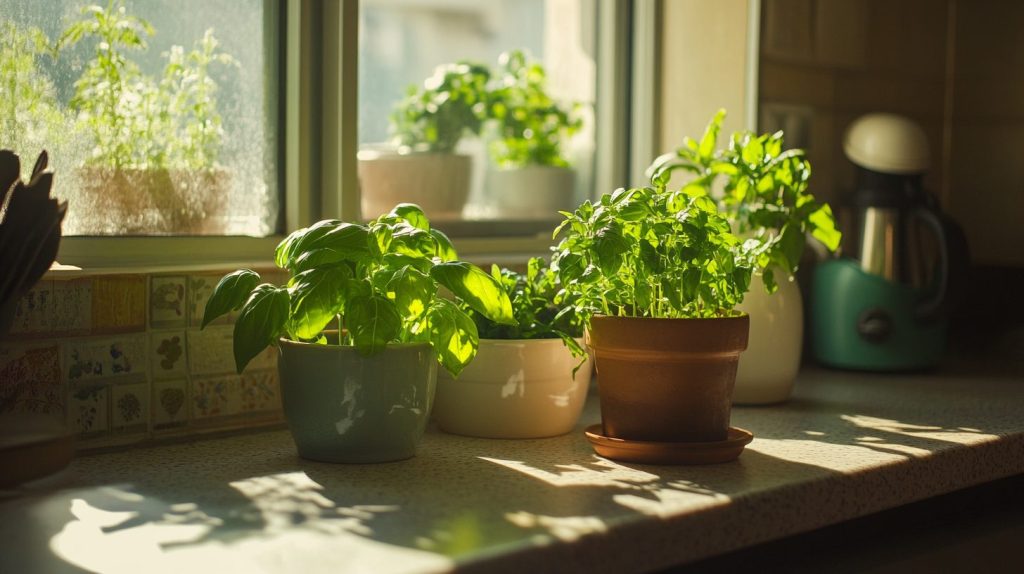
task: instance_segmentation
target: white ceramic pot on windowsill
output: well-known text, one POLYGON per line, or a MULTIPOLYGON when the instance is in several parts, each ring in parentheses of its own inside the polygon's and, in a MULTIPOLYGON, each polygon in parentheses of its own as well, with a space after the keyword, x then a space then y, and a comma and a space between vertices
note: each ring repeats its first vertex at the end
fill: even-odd
POLYGON ((558 211, 570 211, 575 208, 574 193, 575 173, 571 168, 533 165, 504 169, 492 167, 487 173, 487 190, 492 204, 499 215, 507 217, 550 218, 558 217, 558 211))
POLYGON ((449 153, 418 153, 401 154, 391 151, 361 150, 358 155, 358 173, 360 182, 362 213, 363 217, 369 219, 388 212, 398 203, 408 202, 418 204, 430 219, 456 219, 460 217, 469 195, 471 170, 471 156, 449 153))
POLYGON ((592 364, 589 356, 573 377, 573 370, 579 361, 559 339, 511 340, 481 339, 478 354, 457 378, 440 369, 433 416, 441 430, 455 434, 488 438, 518 439, 557 436, 573 430, 582 410, 591 380, 592 364))
POLYGON ((740 357, 733 397, 733 404, 769 404, 783 402, 789 398, 800 364, 803 334, 803 305, 801 293, 796 281, 783 277, 779 281, 779 289, 773 294, 767 294, 760 276, 755 274, 748 292, 738 310, 748 313, 750 317, 750 330, 748 348, 740 357))

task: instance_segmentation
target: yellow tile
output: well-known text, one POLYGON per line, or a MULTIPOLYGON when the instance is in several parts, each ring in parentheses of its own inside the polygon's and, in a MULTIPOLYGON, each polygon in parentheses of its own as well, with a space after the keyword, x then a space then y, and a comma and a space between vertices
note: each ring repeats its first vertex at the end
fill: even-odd
POLYGON ((146 281, 144 275, 111 275, 94 278, 92 285, 92 333, 110 333, 140 331, 145 330, 146 314, 146 281))

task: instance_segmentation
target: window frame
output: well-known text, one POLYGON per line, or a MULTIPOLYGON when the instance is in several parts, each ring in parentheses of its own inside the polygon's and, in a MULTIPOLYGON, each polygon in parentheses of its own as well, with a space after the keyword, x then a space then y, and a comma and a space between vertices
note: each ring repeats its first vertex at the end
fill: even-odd
MULTIPOLYGON (((285 86, 278 94, 278 126, 285 137, 283 149, 279 154, 279 184, 283 188, 282 199, 281 233, 262 238, 239 236, 124 237, 110 236, 69 236, 62 239, 57 259, 62 264, 80 267, 84 270, 175 267, 216 267, 270 264, 274 248, 286 234, 326 217, 358 218, 360 202, 356 168, 358 145, 357 83, 359 2, 352 0, 265 0, 268 21, 277 25, 278 80, 285 86)), ((651 81, 650 75, 640 78, 630 75, 635 34, 638 13, 644 15, 643 2, 597 0, 597 70, 595 180, 594 197, 629 182, 631 114, 630 93, 637 80, 651 81)), ((477 261, 519 263, 531 256, 547 254, 552 241, 547 233, 497 236, 457 236, 452 239, 462 258, 477 261)))

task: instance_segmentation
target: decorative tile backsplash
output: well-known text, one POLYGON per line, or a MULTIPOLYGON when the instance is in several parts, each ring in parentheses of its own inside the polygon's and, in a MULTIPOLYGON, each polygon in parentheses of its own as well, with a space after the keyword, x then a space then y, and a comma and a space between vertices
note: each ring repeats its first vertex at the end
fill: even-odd
MULTIPOLYGON (((282 420, 275 350, 271 348, 253 360, 242 375, 235 373, 232 345, 233 313, 203 330, 199 329, 206 301, 223 273, 179 274, 124 274, 43 280, 18 303, 11 332, 0 340, 0 416, 6 413, 43 413, 65 422, 79 436, 78 447, 85 449, 140 442, 156 438, 278 423, 282 420)), ((266 280, 282 281, 272 270, 266 280)))

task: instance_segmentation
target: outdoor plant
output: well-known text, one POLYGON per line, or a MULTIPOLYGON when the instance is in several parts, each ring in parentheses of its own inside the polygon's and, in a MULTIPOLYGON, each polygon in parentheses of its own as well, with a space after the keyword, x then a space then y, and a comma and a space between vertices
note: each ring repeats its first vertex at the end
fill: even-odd
POLYGON ((496 279, 476 266, 458 260, 449 238, 431 226, 419 206, 401 203, 390 212, 364 225, 329 219, 291 233, 276 247, 275 263, 292 274, 284 287, 262 282, 259 274, 246 268, 225 276, 215 288, 205 308, 203 327, 228 311, 242 309, 234 327, 234 356, 239 373, 251 359, 281 338, 330 344, 323 332, 331 324, 341 331, 334 344, 353 346, 360 354, 371 355, 382 351, 389 342, 426 342, 432 346, 441 365, 455 376, 475 357, 479 338, 476 326, 461 304, 499 324, 516 325, 510 300, 496 279), (455 296, 455 301, 440 296, 439 287, 444 287, 455 296))
POLYGON ((547 75, 541 63, 529 59, 522 51, 517 50, 503 53, 499 59, 500 68, 495 81, 496 86, 488 94, 487 116, 495 121, 498 136, 490 145, 491 157, 499 167, 519 167, 529 165, 568 167, 569 163, 562 150, 562 143, 580 129, 583 121, 575 114, 578 103, 568 107, 560 105, 549 96, 547 89, 547 75))
POLYGON ((444 153, 452 153, 463 136, 467 134, 479 134, 486 112, 487 85, 490 78, 490 71, 486 66, 465 62, 438 66, 432 76, 425 80, 422 87, 409 86, 405 97, 399 101, 390 117, 390 126, 394 141, 402 151, 420 151, 444 153))
POLYGON ((58 49, 64 49, 90 38, 95 42, 93 57, 85 66, 81 76, 75 83, 75 93, 69 104, 78 114, 79 122, 91 136, 93 149, 85 164, 116 169, 201 169, 214 167, 222 140, 221 117, 217 110, 217 85, 210 75, 211 64, 235 64, 232 57, 217 50, 218 44, 210 29, 188 54, 179 46, 174 46, 165 56, 168 60, 160 79, 144 74, 136 63, 127 57, 129 51, 145 51, 148 47, 146 39, 156 32, 146 20, 128 14, 122 1, 110 0, 106 7, 91 5, 81 9, 81 18, 66 28, 57 43, 58 49))
POLYGON ((545 339, 560 338, 576 357, 585 356, 585 351, 575 339, 583 336, 583 325, 570 302, 570 295, 562 289, 557 274, 540 258, 530 258, 525 275, 508 269, 500 269, 493 264, 490 273, 510 299, 513 316, 517 324, 500 323, 493 321, 464 303, 462 307, 473 320, 482 339, 545 339))
POLYGON ((805 247, 805 236, 809 233, 831 251, 837 250, 841 237, 828 204, 818 202, 808 190, 811 167, 802 149, 784 150, 783 132, 759 135, 744 131, 734 133, 726 150, 716 150, 717 140, 726 112, 720 109, 709 123, 699 144, 688 136, 676 151, 657 158, 648 171, 653 182, 666 186, 674 171, 681 170, 691 174, 691 179, 682 187, 684 192, 709 195, 729 221, 734 222, 736 232, 771 240, 767 254, 770 262, 762 272, 766 288, 772 293, 777 287, 773 269, 780 269, 789 276, 796 271, 805 247), (715 186, 718 179, 724 180, 724 185, 715 186))
POLYGON ((649 187, 622 189, 603 196, 597 204, 586 201, 573 213, 563 212, 565 219, 554 232, 556 236, 564 230, 565 235, 554 251, 554 264, 564 288, 576 298, 575 311, 588 321, 593 314, 655 318, 703 318, 736 316, 734 307, 741 302, 749 286, 753 270, 767 264, 773 241, 753 238, 742 241, 730 231, 729 222, 720 214, 704 188, 689 187, 683 190, 669 191, 666 178, 658 178, 649 187))
POLYGON ((27 154, 34 154, 45 148, 53 149, 67 139, 67 115, 57 102, 53 82, 40 69, 42 57, 53 55, 49 39, 40 29, 33 27, 19 28, 11 21, 2 21, 0 25, 0 135, 5 147, 27 154))

